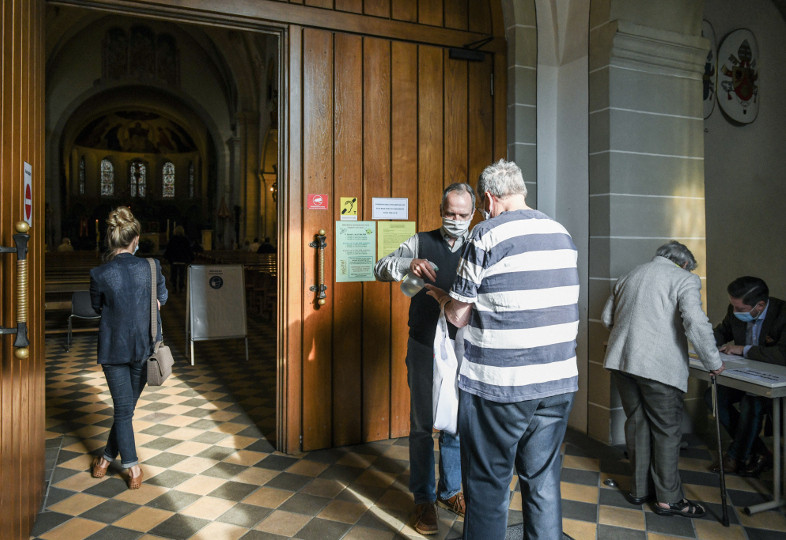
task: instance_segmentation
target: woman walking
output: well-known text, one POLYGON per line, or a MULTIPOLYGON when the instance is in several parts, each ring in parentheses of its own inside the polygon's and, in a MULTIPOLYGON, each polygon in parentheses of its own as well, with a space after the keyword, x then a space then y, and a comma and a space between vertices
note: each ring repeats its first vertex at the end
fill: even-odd
MULTIPOLYGON (((134 256, 138 246, 141 229, 140 223, 127 207, 118 207, 109 214, 107 223, 105 264, 91 270, 90 292, 93 308, 102 315, 99 327, 98 352, 98 363, 102 366, 113 401, 114 419, 103 454, 95 459, 92 466, 92 477, 104 477, 110 464, 120 455, 122 467, 128 473, 128 488, 138 489, 142 482, 142 472, 136 452, 132 420, 137 401, 147 381, 146 360, 152 353, 154 342, 151 338, 151 270, 148 261, 134 256)), ((159 261, 155 259, 158 308, 166 302, 168 295, 159 261)), ((161 321, 159 313, 158 318, 157 340, 161 340, 161 321)))

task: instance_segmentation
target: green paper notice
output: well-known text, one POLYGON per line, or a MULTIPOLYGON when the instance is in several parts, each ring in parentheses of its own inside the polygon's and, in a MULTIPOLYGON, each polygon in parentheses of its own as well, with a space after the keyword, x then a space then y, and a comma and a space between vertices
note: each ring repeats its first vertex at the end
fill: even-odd
POLYGON ((374 253, 376 241, 376 234, 375 221, 336 221, 336 282, 376 281, 372 270, 375 262, 374 253))

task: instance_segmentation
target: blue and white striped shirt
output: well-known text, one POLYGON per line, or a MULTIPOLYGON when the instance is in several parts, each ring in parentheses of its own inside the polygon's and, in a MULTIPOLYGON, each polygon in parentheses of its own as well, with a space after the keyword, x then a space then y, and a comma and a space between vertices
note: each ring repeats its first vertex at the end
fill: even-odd
POLYGON ((459 374, 459 388, 488 400, 507 403, 547 397, 578 390, 578 375, 575 350, 579 319, 578 306, 579 286, 576 249, 569 234, 563 226, 537 210, 526 209, 507 212, 476 225, 464 248, 450 296, 462 302, 474 304, 465 334, 465 351, 459 374))

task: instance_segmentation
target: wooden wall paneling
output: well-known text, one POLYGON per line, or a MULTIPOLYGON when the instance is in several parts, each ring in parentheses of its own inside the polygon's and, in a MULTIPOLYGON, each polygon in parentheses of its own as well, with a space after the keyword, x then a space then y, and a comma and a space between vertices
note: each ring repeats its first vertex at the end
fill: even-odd
POLYGON ((442 224, 439 212, 443 187, 443 136, 443 48, 420 45, 419 49, 418 68, 419 72, 418 101, 418 180, 418 231, 425 231, 437 228, 442 224))
POLYGON ((391 14, 390 0, 364 0, 364 12, 366 15, 389 18, 391 14))
POLYGON ((494 159, 500 159, 507 157, 507 132, 506 121, 507 99, 507 62, 505 54, 492 54, 493 61, 494 81, 493 110, 494 126, 494 159))
MULTIPOLYGON (((490 8, 488 2, 478 2, 470 0, 468 4, 469 11, 468 16, 469 25, 466 29, 473 32, 484 33, 482 34, 492 35, 492 24, 490 8)), ((483 48, 488 51, 488 46, 483 48)), ((504 36, 504 29, 501 30, 504 36)))
MULTIPOLYGON (((418 139, 417 108, 418 66, 417 45, 403 42, 393 42, 391 54, 392 85, 391 98, 391 116, 393 120, 391 125, 392 151, 391 162, 392 184, 391 197, 409 197, 410 209, 409 221, 417 221, 417 169, 418 139)), ((398 283, 392 283, 391 288, 391 401, 390 437, 406 436, 409 432, 409 390, 405 360, 407 351, 409 298, 401 292, 398 283)))
MULTIPOLYGON (((391 120, 390 115, 390 96, 391 88, 390 67, 391 41, 364 37, 363 56, 363 112, 363 176, 364 180, 363 219, 371 220, 372 197, 389 197, 391 192, 390 147, 391 120)), ((389 438, 390 400, 390 285, 379 282, 363 282, 363 420, 362 433, 364 442, 389 438)))
POLYGON ((468 19, 468 3, 483 5, 483 2, 479 2, 470 0, 444 0, 444 7, 445 27, 463 30, 467 30, 469 22, 468 19))
POLYGON ((363 9, 363 0, 335 0, 335 10, 339 11, 343 11, 355 13, 362 13, 363 9))
POLYGON ((469 183, 477 189, 479 175, 485 167, 492 163, 494 156, 493 145, 494 141, 493 100, 491 93, 491 78, 492 58, 487 54, 484 62, 471 62, 467 63, 469 72, 468 81, 469 92, 468 117, 468 129, 469 183))
POLYGON ((287 105, 288 109, 287 122, 289 134, 285 149, 287 158, 286 181, 278 190, 286 196, 280 203, 284 213, 280 222, 284 223, 282 261, 279 276, 281 290, 286 291, 282 298, 286 300, 280 317, 284 325, 283 344, 281 348, 278 369, 279 375, 278 424, 277 428, 279 448, 288 453, 301 451, 302 421, 302 372, 303 362, 302 347, 304 288, 303 270, 305 254, 303 224, 303 191, 302 146, 303 126, 302 99, 303 95, 302 78, 303 35, 301 26, 289 26, 286 42, 287 52, 286 88, 282 89, 288 97, 287 105))
POLYGON ((391 0, 391 14, 393 19, 396 20, 410 22, 417 22, 418 18, 418 0, 391 0))
POLYGON ((305 5, 310 7, 314 7, 332 9, 333 7, 333 0, 305 0, 305 5))
MULTIPOLYGON (((304 214, 303 218, 304 286, 306 297, 303 307, 303 451, 331 446, 332 438, 331 384, 332 322, 330 306, 318 307, 315 302, 316 294, 307 288, 318 283, 318 250, 309 246, 319 229, 325 229, 328 239, 333 239, 333 217, 329 210, 310 210, 305 207, 308 194, 326 194, 329 202, 333 197, 332 189, 333 121, 333 37, 331 31, 303 29, 303 176, 304 214)), ((335 248, 331 243, 326 250, 325 265, 325 284, 332 287, 332 269, 328 266, 335 248)), ((336 301, 328 296, 328 302, 336 301)))
POLYGON ((446 188, 452 182, 468 182, 468 148, 467 144, 468 110, 468 62, 461 60, 450 60, 448 51, 444 50, 445 79, 444 88, 444 145, 445 151, 444 179, 443 183, 446 188))
MULTIPOLYGON (((334 199, 332 203, 333 216, 341 216, 340 197, 357 197, 356 209, 362 201, 363 188, 362 171, 363 137, 362 105, 363 95, 363 42, 360 36, 339 33, 335 35, 334 100, 334 199)), ((333 311, 333 446, 340 446, 357 443, 362 440, 361 428, 362 406, 362 343, 360 331, 363 325, 363 285, 359 282, 334 283, 330 297, 334 301, 328 302, 333 311)), ((335 235, 331 241, 335 244, 335 235)))
POLYGON ((419 0, 418 5, 418 22, 426 25, 443 26, 444 17, 443 16, 443 0, 419 0))

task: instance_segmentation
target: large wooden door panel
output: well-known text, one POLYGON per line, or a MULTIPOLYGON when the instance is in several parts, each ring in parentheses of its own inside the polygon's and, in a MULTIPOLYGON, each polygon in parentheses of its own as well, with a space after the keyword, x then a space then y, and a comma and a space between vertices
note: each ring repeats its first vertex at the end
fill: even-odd
MULTIPOLYGON (((1 47, 0 130, 0 245, 13 246, 14 224, 23 219, 23 174, 25 163, 32 167, 32 224, 27 256, 27 302, 26 319, 29 344, 27 358, 18 358, 14 353, 15 335, 0 335, 0 492, 0 537, 11 540, 28 538, 43 496, 44 467, 44 372, 42 268, 44 219, 43 116, 44 63, 43 58, 43 0, 4 0, 0 12, 2 30, 1 47)), ((20 296, 17 292, 16 254, 2 254, 0 258, 0 325, 7 328, 16 328, 20 296)))
POLYGON ((301 69, 302 123, 293 127, 293 136, 302 126, 302 152, 289 154, 295 160, 291 172, 302 166, 301 177, 290 177, 290 183, 303 182, 299 200, 291 202, 302 212, 301 247, 303 254, 302 319, 302 451, 406 435, 409 428, 409 394, 405 363, 409 300, 399 290, 397 285, 377 282, 334 283, 335 224, 341 214, 340 197, 357 197, 358 219, 372 221, 372 200, 376 197, 408 197, 410 216, 419 231, 438 228, 442 189, 454 181, 468 181, 474 185, 480 171, 492 161, 495 145, 494 104, 491 92, 492 55, 479 64, 450 59, 446 48, 306 28, 292 32, 292 36, 302 36, 300 45, 292 44, 291 53, 303 53, 299 59, 289 62, 293 70, 301 69), (325 261, 327 304, 318 308, 308 287, 317 282, 316 251, 308 246, 319 229, 326 230, 327 246, 325 261), (305 205, 309 194, 327 194, 330 210, 309 210, 305 205))

